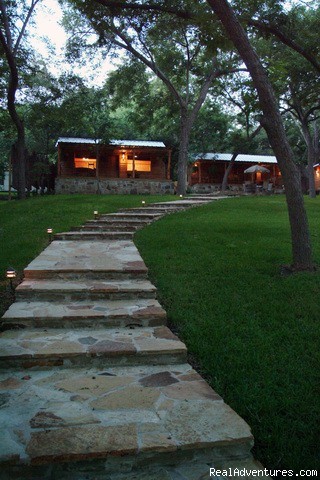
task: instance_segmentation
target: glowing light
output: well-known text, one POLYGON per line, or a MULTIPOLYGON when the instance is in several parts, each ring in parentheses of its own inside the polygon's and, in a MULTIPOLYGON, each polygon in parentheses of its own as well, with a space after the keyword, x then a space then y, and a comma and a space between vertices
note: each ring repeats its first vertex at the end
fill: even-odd
POLYGON ((12 268, 8 268, 6 272, 6 278, 11 279, 16 278, 16 271, 12 268))

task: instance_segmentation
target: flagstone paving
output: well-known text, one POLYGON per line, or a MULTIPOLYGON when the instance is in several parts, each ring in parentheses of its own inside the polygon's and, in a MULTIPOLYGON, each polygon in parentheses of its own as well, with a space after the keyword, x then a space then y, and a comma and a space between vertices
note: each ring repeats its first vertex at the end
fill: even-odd
MULTIPOLYGON (((166 326, 166 313, 156 299, 156 289, 147 278, 147 269, 132 240, 118 240, 92 235, 92 241, 84 240, 78 229, 65 236, 69 240, 54 240, 25 270, 25 279, 16 290, 16 301, 4 315, 0 340, 0 475, 0 479, 119 480, 202 480, 212 478, 209 468, 260 468, 250 454, 253 438, 249 427, 200 376, 186 361, 186 347, 166 326)), ((214 199, 202 197, 197 200, 183 200, 147 207, 151 213, 145 212, 146 208, 104 215, 83 225, 94 233, 106 223, 115 233, 119 222, 128 227, 134 221, 134 230, 177 210, 200 205, 214 199)))
POLYGON ((30 292, 32 292, 32 299, 51 300, 70 300, 87 298, 94 299, 100 299, 143 298, 155 298, 156 294, 156 287, 147 279, 102 280, 86 279, 82 280, 44 279, 39 280, 35 279, 25 279, 16 289, 15 293, 16 299, 23 300, 30 299, 30 292))
POLYGON ((168 328, 163 326, 154 328, 146 327, 132 327, 128 329, 82 329, 78 328, 68 329, 52 329, 46 330, 38 329, 6 330, 1 336, 0 368, 10 367, 25 368, 49 366, 53 364, 62 367, 79 366, 94 364, 103 366, 109 366, 118 363, 122 365, 133 365, 145 362, 154 364, 169 363, 183 363, 186 359, 186 346, 174 336, 168 328))
POLYGON ((114 276, 118 278, 146 278, 147 274, 147 268, 134 244, 131 240, 108 241, 71 241, 54 241, 34 260, 30 263, 24 271, 24 275, 26 279, 33 278, 39 279, 48 278, 75 278, 112 279, 114 276))

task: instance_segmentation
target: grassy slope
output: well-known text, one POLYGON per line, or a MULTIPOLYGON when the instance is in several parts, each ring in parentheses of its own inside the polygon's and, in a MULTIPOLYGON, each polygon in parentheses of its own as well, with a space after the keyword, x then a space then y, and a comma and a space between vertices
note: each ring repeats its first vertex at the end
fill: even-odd
MULTIPOLYGON (((303 469, 320 467, 318 448, 319 418, 319 357, 320 310, 319 305, 320 273, 281 276, 279 266, 290 262, 289 230, 284 198, 274 197, 229 199, 163 219, 136 234, 136 242, 160 291, 161 298, 170 318, 213 387, 252 427, 256 442, 255 455, 269 468, 303 469)), ((319 201, 307 201, 316 262, 320 265, 319 216, 319 201)))

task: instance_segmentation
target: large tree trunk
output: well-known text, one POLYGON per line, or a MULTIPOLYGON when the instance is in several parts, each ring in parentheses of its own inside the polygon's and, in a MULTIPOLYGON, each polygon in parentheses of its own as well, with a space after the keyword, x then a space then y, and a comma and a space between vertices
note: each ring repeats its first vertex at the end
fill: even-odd
POLYGON ((313 270, 312 253, 308 222, 303 199, 299 170, 294 162, 293 153, 287 139, 282 120, 274 93, 265 71, 245 32, 229 4, 226 0, 207 0, 215 13, 219 18, 246 65, 251 76, 259 97, 260 105, 264 115, 261 123, 265 129, 279 165, 284 183, 291 230, 293 264, 293 268, 299 270, 313 270))
POLYGON ((184 195, 186 194, 187 184, 188 160, 188 152, 190 133, 192 126, 192 122, 189 117, 187 108, 180 107, 180 136, 178 162, 178 168, 177 177, 178 181, 177 188, 177 193, 184 195))
POLYGON ((25 145, 24 128, 23 131, 18 133, 18 137, 16 143, 12 147, 12 152, 13 170, 16 176, 13 180, 15 188, 17 189, 19 199, 24 199, 26 196, 26 154, 25 145))

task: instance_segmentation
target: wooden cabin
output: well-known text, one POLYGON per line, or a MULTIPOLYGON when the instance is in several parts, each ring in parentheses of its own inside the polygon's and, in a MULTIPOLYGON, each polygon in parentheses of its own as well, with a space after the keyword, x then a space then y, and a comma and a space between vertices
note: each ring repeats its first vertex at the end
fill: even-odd
POLYGON ((58 148, 58 171, 55 186, 56 193, 65 193, 144 194, 173 193, 174 187, 170 177, 171 150, 167 148, 162 142, 150 141, 122 140, 112 140, 109 144, 104 144, 99 140, 84 138, 78 138, 60 137, 56 144, 58 148))
MULTIPOLYGON (((237 156, 232 169, 228 177, 228 189, 236 191, 252 191, 257 189, 266 190, 282 190, 282 177, 275 156, 257 155, 241 155, 237 156), (245 170, 254 165, 260 165, 268 169, 270 173, 264 173, 258 172, 253 174, 245 173, 245 170)), ((199 193, 212 192, 220 189, 223 180, 224 174, 232 158, 232 154, 210 153, 198 154, 193 160, 189 174, 189 185, 192 191, 199 193)))

